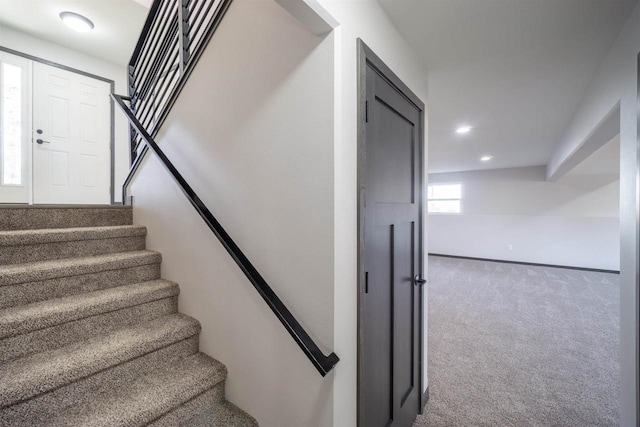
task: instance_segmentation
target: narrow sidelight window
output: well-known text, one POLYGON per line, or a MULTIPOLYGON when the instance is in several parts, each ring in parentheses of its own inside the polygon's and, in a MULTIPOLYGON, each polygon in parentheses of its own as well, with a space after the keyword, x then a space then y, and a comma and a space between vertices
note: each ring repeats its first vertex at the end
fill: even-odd
POLYGON ((22 167, 23 163, 22 154, 22 141, 23 137, 22 132, 23 127, 22 106, 23 89, 22 84, 22 68, 18 66, 6 63, 2 63, 2 100, 1 104, 2 108, 1 114, 2 134, 0 150, 2 159, 2 185, 22 185, 22 167))

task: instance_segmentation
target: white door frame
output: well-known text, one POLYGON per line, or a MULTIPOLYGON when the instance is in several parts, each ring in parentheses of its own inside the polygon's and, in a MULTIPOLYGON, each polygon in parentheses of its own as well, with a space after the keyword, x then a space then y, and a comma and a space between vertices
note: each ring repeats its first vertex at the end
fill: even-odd
MULTIPOLYGON (((115 84, 114 80, 83 71, 41 58, 2 46, 0 46, 0 51, 4 52, 30 60, 78 74, 91 78, 105 82, 110 84, 110 92, 115 94, 115 84)), ((115 114, 113 101, 110 100, 110 194, 110 204, 114 205, 115 177, 115 133, 114 118, 115 114)), ((31 167, 33 160, 32 149, 34 144, 29 144, 29 155, 30 179, 29 204, 33 204, 33 171, 31 167)), ((32 108, 30 105, 29 124, 32 129, 32 108)), ((29 81, 29 89, 32 85, 32 73, 30 70, 29 81)))

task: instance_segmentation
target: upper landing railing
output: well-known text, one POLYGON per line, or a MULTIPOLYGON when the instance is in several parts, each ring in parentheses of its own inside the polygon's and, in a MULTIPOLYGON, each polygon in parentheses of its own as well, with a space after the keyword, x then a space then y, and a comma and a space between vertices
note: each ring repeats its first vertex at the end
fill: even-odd
MULTIPOLYGON (((131 98, 131 108, 138 120, 153 137, 170 109, 209 40, 229 7, 231 0, 157 0, 153 3, 128 66, 129 97, 131 98)), ((131 156, 131 163, 135 164, 145 146, 137 136, 132 133, 131 156)))

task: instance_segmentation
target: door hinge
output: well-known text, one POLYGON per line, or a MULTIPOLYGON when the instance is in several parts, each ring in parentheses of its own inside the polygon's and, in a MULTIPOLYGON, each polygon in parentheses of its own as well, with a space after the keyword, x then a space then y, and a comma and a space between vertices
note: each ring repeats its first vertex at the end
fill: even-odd
POLYGON ((368 293, 369 289, 369 272, 365 272, 365 280, 364 293, 368 293))
POLYGON ((367 101, 365 101, 365 123, 368 123, 369 121, 369 102, 367 101))

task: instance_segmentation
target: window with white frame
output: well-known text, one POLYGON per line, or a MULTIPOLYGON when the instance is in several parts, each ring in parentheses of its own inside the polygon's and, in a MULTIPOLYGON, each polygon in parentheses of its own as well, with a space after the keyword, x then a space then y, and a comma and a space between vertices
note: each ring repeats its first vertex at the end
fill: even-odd
POLYGON ((432 184, 428 186, 428 213, 453 214, 461 213, 462 184, 432 184))

